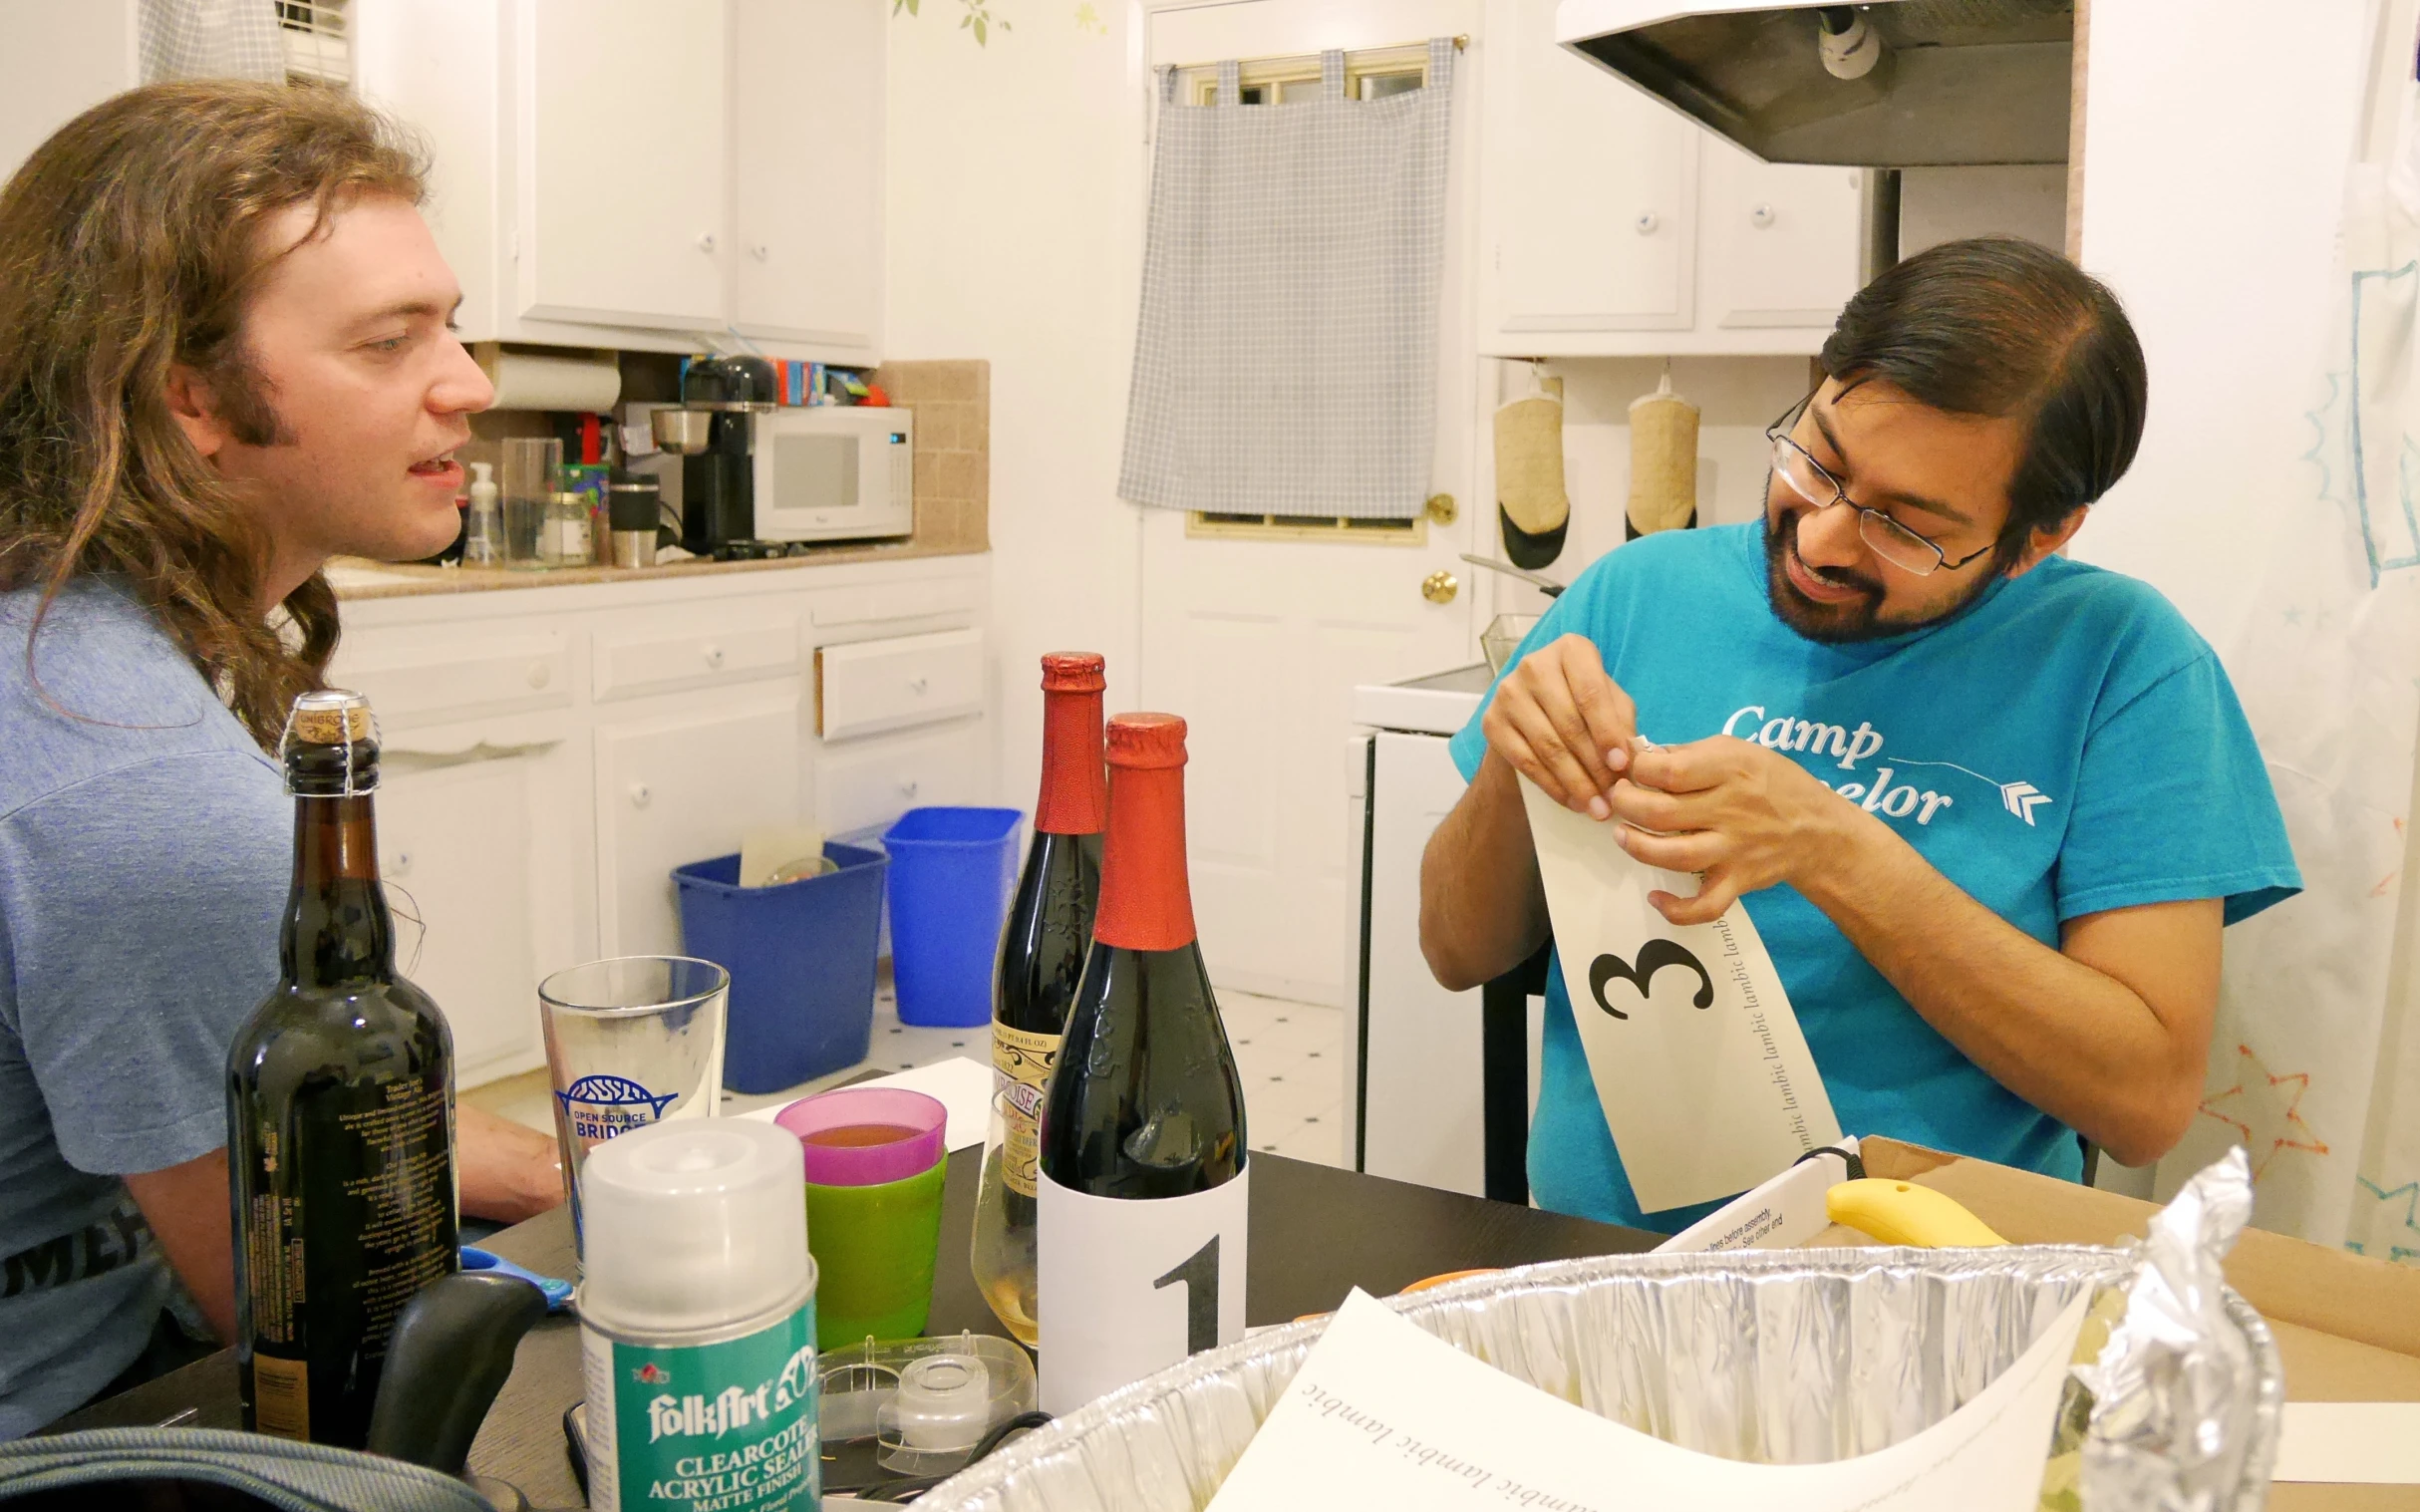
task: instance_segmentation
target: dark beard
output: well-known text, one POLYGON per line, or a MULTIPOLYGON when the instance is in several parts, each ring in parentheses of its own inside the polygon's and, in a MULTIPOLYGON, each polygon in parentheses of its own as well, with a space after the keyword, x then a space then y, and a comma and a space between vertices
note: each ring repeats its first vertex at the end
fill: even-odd
POLYGON ((1788 579, 1784 557, 1795 550, 1799 511, 1785 513, 1777 526, 1768 519, 1762 536, 1768 571, 1768 597, 1775 615, 1795 633, 1823 644, 1849 644, 1896 637, 1948 619, 1967 608, 2000 575, 1996 570, 1976 578, 1958 599, 1940 612, 1912 622, 1881 617, 1880 607, 1886 590, 1881 583, 1865 575, 1841 569, 1807 567, 1809 572, 1827 582, 1860 589, 1864 598, 1837 604, 1820 604, 1804 596, 1788 579))

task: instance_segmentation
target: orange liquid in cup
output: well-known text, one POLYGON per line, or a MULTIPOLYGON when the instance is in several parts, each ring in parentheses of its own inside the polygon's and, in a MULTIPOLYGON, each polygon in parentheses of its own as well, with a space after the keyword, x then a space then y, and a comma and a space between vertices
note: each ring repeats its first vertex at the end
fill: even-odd
POLYGON ((804 1144, 826 1147, 864 1147, 885 1145, 917 1137, 919 1130, 903 1125, 888 1123, 863 1123, 833 1126, 799 1136, 804 1144))

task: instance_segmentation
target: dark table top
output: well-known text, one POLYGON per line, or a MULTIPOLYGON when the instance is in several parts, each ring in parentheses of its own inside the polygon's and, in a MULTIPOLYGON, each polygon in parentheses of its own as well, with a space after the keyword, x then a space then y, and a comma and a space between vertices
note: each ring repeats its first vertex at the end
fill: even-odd
MULTIPOLYGON (((1251 1197, 1246 1316, 1248 1326, 1279 1324, 1337 1308, 1354 1286, 1382 1297, 1427 1277, 1452 1271, 1648 1250, 1661 1236, 1256 1152, 1251 1197)), ((578 1323, 568 1313, 544 1320, 520 1345, 512 1373, 486 1418, 469 1457, 472 1471, 518 1485, 536 1507, 569 1507, 583 1504, 566 1455, 562 1413, 582 1396, 578 1323)), ((53 1431, 177 1421, 190 1426, 240 1427, 233 1354, 225 1352, 89 1407, 55 1424, 53 1431)), ((950 1156, 929 1334, 1005 1334, 975 1287, 968 1262, 981 1151, 967 1148, 950 1156)), ((542 1275, 575 1274, 568 1211, 560 1208, 499 1233, 481 1246, 542 1275)))

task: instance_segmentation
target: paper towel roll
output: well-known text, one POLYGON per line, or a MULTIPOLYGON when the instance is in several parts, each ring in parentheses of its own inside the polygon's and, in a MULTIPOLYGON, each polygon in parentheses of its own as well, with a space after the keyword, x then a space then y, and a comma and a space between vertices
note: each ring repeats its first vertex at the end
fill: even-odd
POLYGON ((1627 508, 1628 535, 1634 536, 1692 524, 1696 501, 1696 473, 1699 410, 1671 390, 1667 372, 1657 392, 1640 398, 1630 405, 1631 454, 1631 483, 1627 508))
POLYGON ((502 410, 601 413, 610 411, 618 401, 621 387, 618 364, 610 358, 579 358, 515 352, 481 352, 480 365, 497 392, 492 408, 502 410))

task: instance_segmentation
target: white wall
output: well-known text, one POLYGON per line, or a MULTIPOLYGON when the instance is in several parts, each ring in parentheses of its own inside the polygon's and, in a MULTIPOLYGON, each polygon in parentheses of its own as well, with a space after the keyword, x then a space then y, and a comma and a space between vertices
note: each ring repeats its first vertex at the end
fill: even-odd
POLYGON ((1107 655, 1110 709, 1134 707, 1139 520, 1114 494, 1131 344, 1140 221, 1142 74, 1129 46, 1134 22, 1127 4, 1095 0, 1103 32, 1078 28, 1074 3, 1005 8, 1015 27, 978 48, 954 4, 926 0, 921 17, 899 12, 889 20, 887 80, 886 358, 987 358, 992 364, 990 516, 1001 740, 999 800, 1030 810, 1036 797, 1041 744, 1040 654, 1057 649, 1095 649, 1107 655))
POLYGON ((2351 0, 2281 7, 2259 0, 2200 0, 2188 21, 2169 0, 2093 0, 2089 31, 2082 261, 2122 298, 2146 349, 2151 405, 2141 452, 2129 475, 2096 509, 2075 542, 2074 555, 2151 580, 2223 654, 2237 641, 2265 559, 2271 499, 2308 483, 2296 472, 2311 438, 2304 423, 2328 319, 2333 243, 2359 100, 2368 8, 2351 0))
POLYGON ((134 86, 138 81, 134 0, 0 0, 0 180, 5 180, 42 142, 68 121, 105 98, 134 86))

